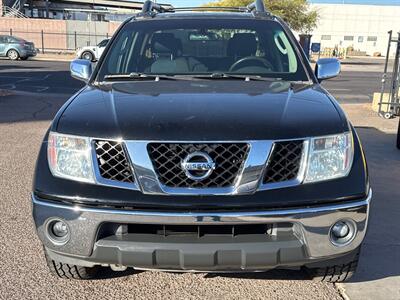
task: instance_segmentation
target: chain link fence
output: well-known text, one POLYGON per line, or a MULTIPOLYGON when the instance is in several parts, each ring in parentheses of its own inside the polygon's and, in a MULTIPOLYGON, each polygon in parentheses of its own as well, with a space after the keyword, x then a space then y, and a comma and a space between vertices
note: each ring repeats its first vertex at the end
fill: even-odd
POLYGON ((0 35, 9 35, 25 39, 30 42, 33 42, 40 53, 74 53, 78 48, 86 46, 96 45, 105 39, 110 37, 108 33, 104 34, 73 32, 55 32, 40 30, 42 31, 15 31, 11 28, 8 30, 0 30, 0 35))

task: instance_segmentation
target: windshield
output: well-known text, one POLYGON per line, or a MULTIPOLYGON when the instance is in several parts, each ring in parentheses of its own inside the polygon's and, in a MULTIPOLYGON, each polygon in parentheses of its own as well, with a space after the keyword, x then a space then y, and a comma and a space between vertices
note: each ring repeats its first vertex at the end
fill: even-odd
POLYGON ((192 19, 156 20, 152 19, 128 23, 118 34, 107 54, 98 74, 98 78, 101 82, 107 76, 128 74, 171 75, 198 75, 217 74, 254 75, 300 81, 308 80, 307 76, 293 47, 280 24, 274 21, 247 19, 192 19))
POLYGON ((101 47, 105 47, 107 44, 109 40, 110 39, 107 39, 103 40, 96 46, 101 47))

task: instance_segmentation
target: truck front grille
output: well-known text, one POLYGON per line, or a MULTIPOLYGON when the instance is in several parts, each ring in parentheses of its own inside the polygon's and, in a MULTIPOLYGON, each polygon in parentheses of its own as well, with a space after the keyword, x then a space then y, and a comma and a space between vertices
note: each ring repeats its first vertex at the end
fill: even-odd
POLYGON ((165 186, 177 188, 220 188, 233 186, 243 165, 249 150, 248 144, 244 143, 214 143, 210 144, 176 143, 149 143, 148 148, 149 154, 160 181, 165 186), (214 170, 209 177, 199 181, 188 178, 181 166, 182 161, 190 154, 199 151, 208 154, 216 165, 214 170))
POLYGON ((98 166, 100 175, 105 179, 122 182, 130 183, 134 182, 133 174, 127 159, 127 155, 126 154, 122 143, 113 141, 96 140, 94 143, 97 161, 98 166))
POLYGON ((302 140, 297 140, 293 141, 288 141, 278 142, 274 143, 273 149, 268 162, 263 182, 264 184, 273 183, 283 182, 293 180, 297 178, 300 168, 302 158, 304 141, 302 140))

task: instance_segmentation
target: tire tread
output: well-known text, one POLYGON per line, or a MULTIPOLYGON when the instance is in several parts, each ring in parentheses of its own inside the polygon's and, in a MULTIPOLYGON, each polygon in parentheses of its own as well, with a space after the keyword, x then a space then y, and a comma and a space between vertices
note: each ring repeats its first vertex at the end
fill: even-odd
POLYGON ((358 251, 354 260, 348 263, 339 265, 335 265, 326 267, 319 268, 309 269, 310 274, 316 282, 317 281, 333 283, 343 282, 351 278, 355 272, 357 268, 358 264, 360 251, 358 251))
POLYGON ((46 261, 52 275, 64 279, 86 280, 90 279, 94 279, 96 278, 98 268, 96 267, 91 268, 64 263, 56 261, 51 259, 45 251, 45 255, 46 261))

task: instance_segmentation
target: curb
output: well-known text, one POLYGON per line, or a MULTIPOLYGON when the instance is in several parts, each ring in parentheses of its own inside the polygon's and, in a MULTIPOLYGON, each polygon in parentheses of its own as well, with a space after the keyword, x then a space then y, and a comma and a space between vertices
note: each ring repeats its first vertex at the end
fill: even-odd
POLYGON ((351 300, 347 294, 346 295, 346 291, 344 285, 341 283, 335 283, 335 286, 337 290, 341 297, 345 300, 351 300))
POLYGON ((48 57, 35 57, 30 59, 33 61, 55 61, 66 62, 70 62, 75 59, 75 57, 67 58, 48 57))

